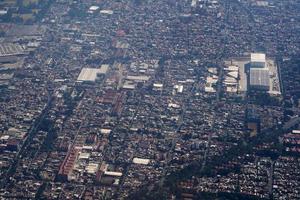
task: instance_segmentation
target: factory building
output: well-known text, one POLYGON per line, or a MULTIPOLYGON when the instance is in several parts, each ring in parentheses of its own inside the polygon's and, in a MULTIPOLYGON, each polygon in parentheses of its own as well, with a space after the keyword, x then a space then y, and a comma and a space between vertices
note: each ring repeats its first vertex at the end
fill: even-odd
POLYGON ((250 69, 249 78, 249 85, 251 90, 269 91, 270 85, 269 70, 264 68, 252 68, 250 69))
POLYGON ((251 60, 250 62, 251 68, 265 68, 266 66, 266 58, 265 54, 261 53, 251 53, 251 60))
POLYGON ((80 83, 84 82, 87 83, 91 83, 96 82, 96 81, 107 73, 109 65, 103 65, 99 68, 83 68, 80 73, 77 79, 77 82, 80 83))
POLYGON ((270 74, 266 64, 266 58, 265 54, 261 53, 251 53, 250 60, 250 64, 249 62, 246 68, 249 68, 246 70, 248 82, 248 90, 263 91, 269 91, 270 87, 270 74))
MULTIPOLYGON (((278 72, 279 72, 276 62, 274 58, 268 57, 262 53, 250 53, 243 57, 235 58, 225 61, 224 70, 224 76, 222 80, 223 85, 226 93, 236 93, 243 96, 247 94, 253 95, 261 93, 267 93, 272 96, 281 96, 281 91, 280 80, 278 72)), ((206 82, 209 83, 209 80, 206 82)), ((208 89, 207 87, 204 89, 208 89)))

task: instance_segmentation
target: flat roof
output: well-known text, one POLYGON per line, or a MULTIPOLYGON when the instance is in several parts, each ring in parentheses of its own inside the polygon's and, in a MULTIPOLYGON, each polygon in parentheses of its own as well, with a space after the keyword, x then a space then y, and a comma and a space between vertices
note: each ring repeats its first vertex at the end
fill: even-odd
POLYGON ((108 69, 108 65, 101 65, 101 68, 83 68, 80 73, 77 79, 78 82, 82 82, 86 81, 91 82, 95 82, 97 78, 98 75, 100 74, 104 74, 106 73, 108 69))
POLYGON ((111 129, 107 129, 104 128, 100 129, 100 132, 103 134, 109 134, 111 131, 111 129))
POLYGON ((99 69, 89 68, 83 68, 80 73, 77 79, 77 81, 89 81, 93 82, 95 81, 97 77, 97 73, 99 72, 99 69))
POLYGON ((295 134, 300 134, 300 130, 292 130, 292 133, 295 134))
POLYGON ((239 75, 238 71, 232 71, 228 73, 228 76, 230 76, 236 79, 237 79, 239 75))
POLYGON ((226 71, 238 71, 239 69, 239 67, 237 66, 231 65, 223 69, 226 71))
POLYGON ((122 175, 122 173, 120 172, 106 171, 103 173, 108 176, 114 176, 121 177, 122 175))
POLYGON ((217 91, 212 87, 205 87, 205 92, 212 92, 212 93, 217 91))
POLYGON ((132 90, 135 89, 135 85, 125 84, 124 84, 122 88, 124 89, 128 89, 132 90))
POLYGON ((25 49, 22 45, 11 43, 2 43, 4 44, 0 44, 0 56, 9 56, 20 55, 25 54, 25 49))
POLYGON ((162 88, 163 86, 163 84, 159 83, 154 83, 153 86, 154 87, 162 88))
POLYGON ((149 159, 135 158, 133 160, 134 165, 135 164, 137 164, 148 165, 150 161, 149 159))
POLYGON ((101 10, 100 13, 102 14, 106 14, 110 15, 113 14, 113 10, 101 10))
POLYGON ((250 71, 250 85, 255 86, 269 86, 270 84, 270 80, 269 71, 268 69, 260 68, 251 68, 250 71))
POLYGON ((109 65, 108 64, 105 64, 101 65, 101 69, 100 67, 101 72, 100 73, 104 74, 108 71, 109 65))
POLYGON ((149 76, 145 76, 141 75, 143 76, 128 75, 126 78, 127 80, 138 81, 138 82, 141 81, 147 81, 151 78, 149 76))
POLYGON ((100 8, 97 6, 91 6, 89 9, 89 10, 94 11, 98 10, 100 8))
POLYGON ((266 55, 263 53, 251 53, 251 62, 265 62, 266 60, 266 55))
POLYGON ((85 153, 81 152, 78 158, 79 159, 88 159, 90 157, 90 153, 85 153))
POLYGON ((98 170, 99 166, 100 165, 95 163, 91 163, 87 166, 86 166, 85 170, 86 168, 87 173, 91 174, 95 174, 98 170))

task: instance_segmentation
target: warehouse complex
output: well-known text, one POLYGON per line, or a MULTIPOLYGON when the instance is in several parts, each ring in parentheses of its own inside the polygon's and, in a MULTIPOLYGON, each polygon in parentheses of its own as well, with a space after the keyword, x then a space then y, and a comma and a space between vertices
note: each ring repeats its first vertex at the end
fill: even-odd
POLYGON ((225 71, 225 76, 223 84, 226 88, 226 92, 230 93, 234 93, 245 94, 250 91, 265 92, 274 95, 280 95, 281 93, 280 82, 277 65, 276 66, 275 61, 270 58, 267 58, 264 53, 252 53, 248 56, 235 58, 225 62, 224 73, 225 71))

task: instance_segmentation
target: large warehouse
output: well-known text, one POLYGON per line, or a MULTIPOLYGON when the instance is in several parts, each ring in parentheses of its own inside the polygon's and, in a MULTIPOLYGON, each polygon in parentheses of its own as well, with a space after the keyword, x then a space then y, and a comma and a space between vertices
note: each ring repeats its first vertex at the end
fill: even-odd
POLYGON ((266 64, 266 55, 262 53, 251 53, 251 57, 250 60, 251 58, 250 64, 251 62, 251 68, 265 68, 266 64))
POLYGON ((95 82, 101 75, 105 75, 108 69, 108 65, 103 65, 99 68, 83 68, 80 73, 77 79, 77 82, 95 82))
POLYGON ((249 79, 249 83, 250 89, 261 90, 268 91, 270 87, 270 81, 269 70, 265 68, 251 68, 250 71, 249 75, 250 75, 249 79))
POLYGON ((248 89, 252 90, 269 91, 270 89, 270 74, 269 69, 266 63, 266 55, 262 53, 251 53, 250 58, 250 69, 248 69, 248 89))

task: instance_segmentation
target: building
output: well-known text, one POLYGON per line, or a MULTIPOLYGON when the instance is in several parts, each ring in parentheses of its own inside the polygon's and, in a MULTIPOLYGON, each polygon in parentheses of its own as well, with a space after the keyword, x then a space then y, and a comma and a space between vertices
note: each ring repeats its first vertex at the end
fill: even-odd
POLYGON ((262 53, 251 53, 250 58, 250 62, 245 64, 245 71, 247 75, 247 80, 248 90, 269 91, 270 89, 270 72, 268 66, 267 68, 266 59, 266 55, 262 53))
POLYGON ((83 68, 80 73, 77 79, 77 82, 87 82, 91 83, 96 82, 96 80, 100 78, 102 76, 106 74, 108 70, 108 65, 103 65, 99 68, 83 68))
POLYGON ((265 68, 266 64, 266 58, 265 54, 261 53, 251 53, 251 59, 250 64, 251 62, 251 68, 265 68))
POLYGON ((68 152, 68 153, 65 158, 60 167, 58 175, 58 179, 61 180, 65 181, 66 180, 70 180, 71 178, 71 176, 70 176, 74 166, 76 160, 79 153, 79 150, 74 148, 71 148, 68 152))
POLYGON ((5 43, 0 45, 0 57, 17 56, 23 55, 27 53, 25 47, 21 45, 13 43, 5 43))
POLYGON ((269 91, 270 85, 270 83, 269 70, 265 68, 252 68, 250 69, 249 78, 249 84, 250 90, 254 90, 269 91))
POLYGON ((282 139, 284 148, 284 153, 288 155, 292 155, 299 156, 300 154, 300 130, 292 130, 292 132, 284 135, 282 139))
POLYGON ((133 163, 136 164, 147 165, 151 162, 150 161, 149 159, 137 158, 133 158, 133 163))

